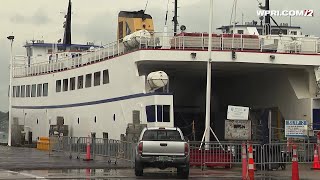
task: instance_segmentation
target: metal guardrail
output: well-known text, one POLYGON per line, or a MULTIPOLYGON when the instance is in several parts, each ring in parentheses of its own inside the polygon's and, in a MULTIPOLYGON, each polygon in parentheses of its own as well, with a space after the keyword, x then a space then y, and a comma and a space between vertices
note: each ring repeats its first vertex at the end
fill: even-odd
MULTIPOLYGON (((242 143, 238 142, 221 142, 221 144, 216 142, 204 143, 207 144, 200 149, 200 142, 190 142, 190 165, 203 167, 207 166, 212 167, 218 166, 227 168, 231 168, 233 166, 240 166, 242 163, 241 149, 242 143), (223 149, 220 147, 222 143, 223 149)), ((292 164, 292 146, 290 146, 286 143, 274 143, 262 145, 257 143, 251 143, 253 148, 253 152, 254 162, 257 170, 269 170, 281 168, 285 170, 286 164, 292 164)), ((298 160, 299 163, 313 163, 314 154, 314 150, 317 144, 315 143, 295 143, 296 146, 297 144, 298 160)), ((248 155, 248 148, 247 153, 248 155)))
POLYGON ((133 165, 135 156, 135 145, 134 143, 116 140, 98 138, 76 137, 65 137, 51 136, 50 139, 50 150, 51 155, 55 155, 68 156, 71 160, 71 158, 75 157, 79 159, 85 156, 87 152, 87 143, 89 142, 91 148, 90 153, 93 159, 97 156, 108 157, 108 163, 113 163, 117 164, 118 160, 126 161, 132 165, 133 165))
MULTIPOLYGON (((136 145, 135 143, 116 140, 98 138, 76 137, 54 137, 56 136, 50 138, 50 145, 51 155, 56 155, 67 156, 70 158, 76 157, 78 159, 85 156, 87 144, 89 142, 91 146, 91 153, 93 160, 98 156, 107 157, 107 163, 116 163, 120 160, 127 162, 133 167, 135 159, 135 149, 136 145)), ((189 142, 190 148, 190 166, 210 167, 221 166, 219 167, 231 168, 235 166, 241 166, 242 162, 242 155, 241 153, 242 143, 238 141, 239 142, 222 142, 218 143, 216 142, 204 143, 203 147, 200 142, 189 142)), ((261 145, 261 144, 252 142, 254 162, 257 170, 285 169, 286 164, 292 164, 292 146, 288 146, 288 143, 274 143, 261 145)), ((298 159, 298 163, 312 163, 314 156, 314 150, 317 144, 318 143, 294 143, 297 145, 298 159)), ((248 153, 248 147, 247 149, 247 155, 248 153)))

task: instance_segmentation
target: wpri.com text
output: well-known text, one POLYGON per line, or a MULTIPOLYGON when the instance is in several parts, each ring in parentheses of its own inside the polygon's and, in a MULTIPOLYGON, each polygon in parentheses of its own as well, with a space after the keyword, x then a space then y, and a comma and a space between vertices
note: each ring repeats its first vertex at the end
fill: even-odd
POLYGON ((258 16, 268 16, 266 15, 275 16, 292 16, 309 17, 313 17, 314 15, 314 10, 281 10, 283 11, 277 10, 258 10, 257 13, 258 16))

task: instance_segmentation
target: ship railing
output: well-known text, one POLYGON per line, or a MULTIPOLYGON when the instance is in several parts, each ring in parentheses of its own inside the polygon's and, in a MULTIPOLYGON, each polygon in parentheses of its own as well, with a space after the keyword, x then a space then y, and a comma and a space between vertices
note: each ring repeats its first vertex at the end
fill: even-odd
MULTIPOLYGON (((300 37, 299 38, 288 36, 283 37, 283 38, 271 36, 239 35, 224 34, 214 34, 212 38, 212 50, 233 50, 241 51, 264 52, 282 53, 301 54, 315 54, 319 53, 319 48, 320 40, 316 38, 300 37)), ((202 33, 183 33, 177 36, 167 35, 164 33, 154 33, 153 35, 147 43, 142 43, 140 46, 141 49, 166 49, 189 50, 208 50, 208 41, 209 39, 208 34, 202 33)))
POLYGON ((61 71, 75 68, 91 64, 118 56, 125 54, 125 48, 123 43, 117 42, 110 43, 100 48, 95 49, 74 57, 68 57, 62 58, 58 60, 53 60, 46 62, 36 63, 29 65, 20 66, 20 67, 16 66, 14 69, 14 77, 21 77, 37 75, 46 74, 61 71))
MULTIPOLYGON (((191 50, 208 50, 208 46, 209 38, 207 33, 182 33, 174 37, 172 33, 152 32, 150 38, 142 35, 134 38, 130 45, 122 40, 122 39, 105 45, 101 47, 93 49, 74 57, 67 57, 40 63, 36 63, 22 67, 14 67, 14 77, 21 77, 45 74, 76 68, 112 58, 141 49, 156 49, 191 50)), ((212 50, 221 51, 236 50, 234 51, 253 52, 284 53, 293 54, 315 54, 320 53, 320 40, 315 38, 301 37, 298 38, 289 36, 280 37, 268 36, 243 35, 221 34, 214 34, 212 38, 212 50)))

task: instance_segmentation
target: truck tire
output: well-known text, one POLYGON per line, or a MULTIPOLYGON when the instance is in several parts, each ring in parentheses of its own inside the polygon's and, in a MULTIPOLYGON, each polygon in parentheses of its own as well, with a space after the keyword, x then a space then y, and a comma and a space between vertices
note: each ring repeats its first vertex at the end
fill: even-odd
POLYGON ((138 176, 143 176, 143 169, 141 165, 139 163, 135 162, 135 175, 138 176))
POLYGON ((188 179, 189 175, 189 166, 188 166, 184 168, 177 168, 177 174, 180 178, 184 179, 188 179))

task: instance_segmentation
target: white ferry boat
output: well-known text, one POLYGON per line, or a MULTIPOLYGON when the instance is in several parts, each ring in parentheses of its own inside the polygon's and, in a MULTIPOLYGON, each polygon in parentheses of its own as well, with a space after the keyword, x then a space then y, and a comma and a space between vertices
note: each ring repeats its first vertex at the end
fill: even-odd
MULTIPOLYGON (((129 134, 146 126, 181 127, 186 136, 192 135, 195 140, 201 140, 205 125, 206 65, 208 58, 208 33, 166 32, 155 32, 152 17, 143 11, 131 12, 123 11, 119 12, 118 33, 118 41, 103 46, 71 44, 71 2, 69 6, 63 42, 46 44, 43 40, 26 42, 25 47, 27 52, 26 56, 14 56, 12 86, 11 90, 12 102, 11 119, 12 143, 18 143, 21 132, 25 134, 25 140, 36 141, 40 136, 58 135, 82 137, 93 135, 99 138, 122 139, 132 140, 129 134)), ((252 109, 277 108, 277 114, 273 118, 272 125, 279 128, 284 127, 284 119, 305 119, 311 124, 319 120, 315 115, 320 110, 320 102, 317 97, 319 90, 320 42, 319 37, 301 35, 301 28, 287 26, 287 34, 280 33, 256 24, 222 27, 223 33, 212 35, 212 112, 211 125, 219 139, 223 139, 227 105, 247 106, 252 109)), ((251 117, 254 124, 260 124, 259 118, 251 117)))

